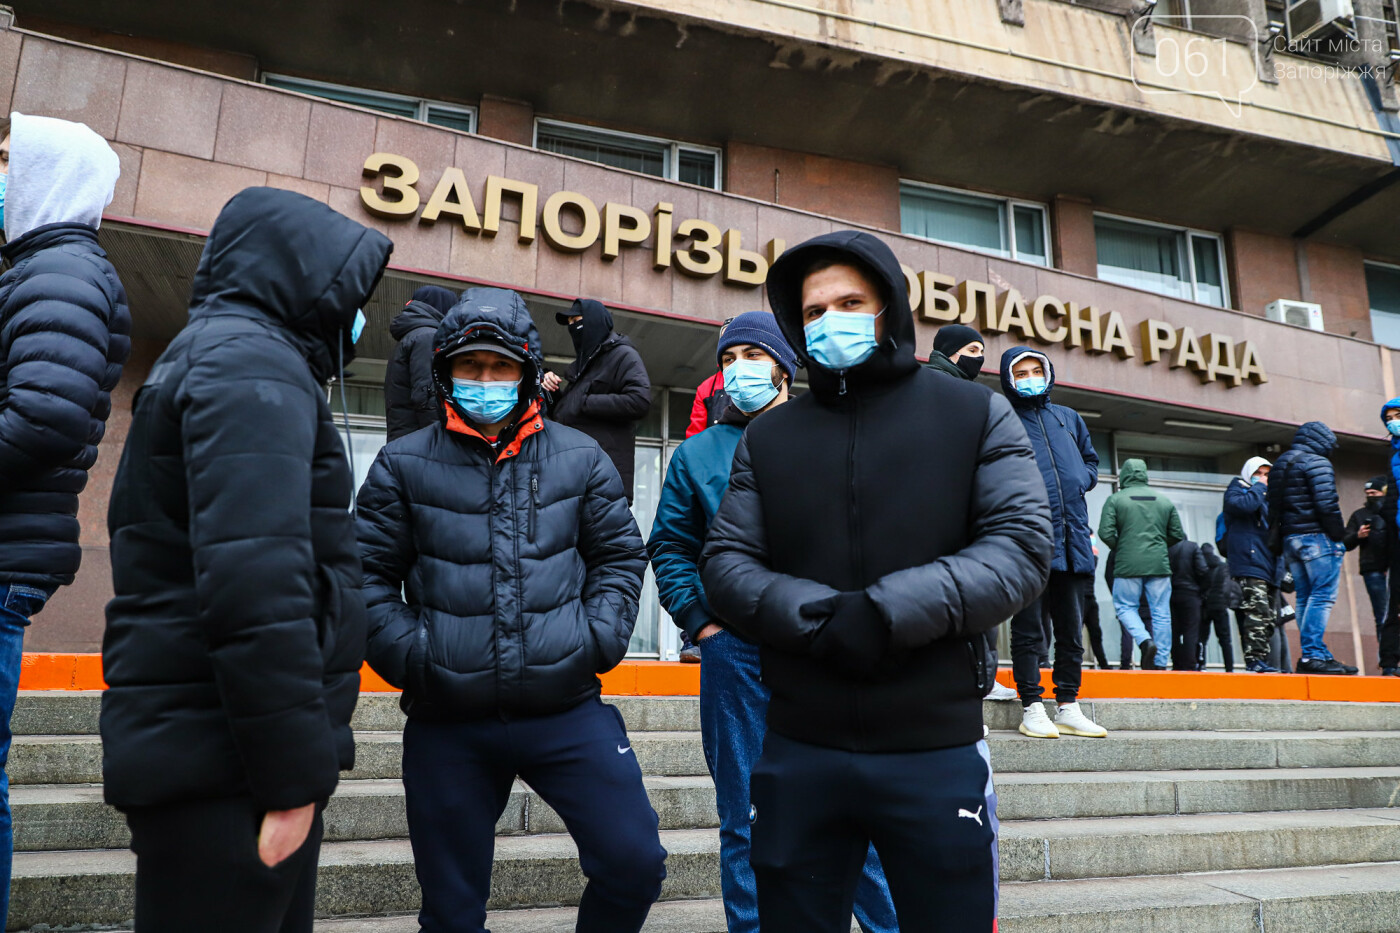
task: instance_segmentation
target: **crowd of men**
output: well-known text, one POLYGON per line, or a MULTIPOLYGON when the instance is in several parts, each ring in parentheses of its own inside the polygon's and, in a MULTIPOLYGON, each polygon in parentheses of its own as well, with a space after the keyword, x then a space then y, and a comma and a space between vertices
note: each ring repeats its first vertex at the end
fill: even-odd
MULTIPOLYGON (((350 726, 363 662, 404 692, 403 782, 425 933, 484 931, 496 823, 519 776, 563 817, 587 878, 576 929, 590 933, 639 931, 661 889, 667 857, 622 716, 601 701, 599 676, 625 657, 649 560, 665 607, 700 653, 702 738, 720 813, 723 893, 730 931, 846 933, 853 913, 864 930, 992 929, 997 911, 996 802, 981 707, 997 672, 993 632, 1010 619, 1012 668, 1026 736, 1107 736, 1077 705, 1097 555, 1085 496, 1099 480, 1099 459, 1080 415, 1051 401, 1056 370, 1047 353, 1017 346, 1001 356, 999 393, 979 383, 986 343, 968 327, 944 327, 927 366, 915 357, 915 325, 897 258, 880 238, 854 230, 821 235, 781 254, 767 276, 769 306, 731 320, 716 345, 717 376, 698 400, 697 429, 674 453, 649 542, 630 511, 634 428, 651 403, 646 367, 601 303, 581 298, 558 317, 577 353, 564 374, 549 372, 527 303, 507 288, 420 289, 391 327, 398 344, 385 384, 389 437, 357 493, 324 388, 345 374, 394 244, 321 203, 290 191, 250 187, 226 203, 209 234, 193 281, 188 323, 158 358, 137 395, 108 511, 115 598, 107 605, 101 726, 105 799, 126 814, 136 857, 136 930, 310 933, 324 807, 356 751, 350 726), (1041 702, 1040 669, 1053 643, 1054 719, 1041 702)), ((25 626, 79 568, 77 507, 130 345, 125 294, 95 235, 120 169, 115 153, 87 126, 15 114, 0 144, 0 208, 9 268, 0 279, 0 719, 13 711, 25 626)), ((1396 483, 1373 483, 1366 512, 1342 523, 1330 461, 1336 437, 1310 422, 1275 464, 1253 458, 1225 493, 1219 558, 1185 540, 1179 515, 1137 459, 1124 462, 1100 518, 1117 617, 1145 667, 1200 667, 1199 631, 1229 632, 1222 608, 1237 602, 1246 665, 1265 671, 1285 570, 1297 592, 1303 672, 1346 672, 1322 640, 1345 546, 1361 546, 1379 619, 1394 527, 1396 483)), ((1400 398, 1381 411, 1400 468, 1400 398)), ((1395 673, 1400 636, 1386 624, 1382 656, 1395 673)), ((7 802, 0 822, 6 881, 10 846, 7 802)))

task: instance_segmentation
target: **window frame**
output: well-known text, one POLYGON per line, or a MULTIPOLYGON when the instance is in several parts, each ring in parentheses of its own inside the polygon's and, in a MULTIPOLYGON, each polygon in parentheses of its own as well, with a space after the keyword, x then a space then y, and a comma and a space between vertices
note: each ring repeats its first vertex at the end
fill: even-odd
POLYGON ((478 108, 470 105, 428 98, 420 98, 393 92, 323 81, 275 72, 263 72, 261 84, 280 90, 303 94, 346 106, 355 106, 392 116, 402 116, 377 110, 371 106, 343 101, 317 94, 312 89, 347 92, 410 105, 415 107, 415 114, 407 118, 448 130, 473 134, 478 132, 478 108), (464 131, 456 127, 451 127, 429 122, 428 115, 431 109, 443 110, 467 117, 470 129, 464 131), (291 86, 272 82, 285 82, 291 86))
MULTIPOLYGON (((1112 282, 1108 284, 1121 285, 1177 299, 1191 301, 1206 307, 1233 308, 1224 235, 1197 228, 1182 226, 1095 210, 1093 217, 1096 222, 1099 218, 1128 225, 1156 228, 1178 234, 1185 253, 1186 267, 1189 273, 1190 296, 1169 295, 1136 285, 1112 282), (1216 251, 1221 273, 1222 304, 1216 305, 1200 300, 1195 258, 1192 246, 1192 236, 1213 240, 1217 247, 1216 251)), ((1106 281, 1097 271, 1099 265, 1096 254, 1096 278, 1106 281)), ((1096 231, 1096 251, 1097 255, 1097 235, 1096 231)))
MULTIPOLYGON (((1394 315, 1400 323, 1400 310, 1394 311, 1376 308, 1371 300, 1369 284, 1368 282, 1368 318, 1372 324, 1372 341, 1378 345, 1396 349, 1400 348, 1376 340, 1375 335, 1374 315, 1378 314, 1394 315)), ((1367 266, 1385 270, 1400 277, 1400 264, 1371 260, 1363 260, 1363 279, 1367 266)))
POLYGON ((983 200, 1004 207, 1002 235, 1010 248, 994 250, 988 248, 912 234, 903 234, 927 241, 980 253, 1044 268, 1054 268, 1048 204, 1030 200, 1014 198, 909 179, 901 178, 899 182, 902 211, 904 191, 909 188, 945 193, 975 200, 983 200), (1044 263, 1022 258, 1016 241, 1015 214, 1016 206, 1040 211, 1042 233, 1045 249, 1044 263))
MULTIPOLYGON (((539 150, 540 127, 553 127, 586 136, 593 135, 601 138, 648 143, 666 147, 665 160, 667 171, 663 176, 653 176, 641 172, 637 173, 675 183, 690 184, 679 180, 680 154, 681 150, 714 156, 715 187, 703 190, 724 191, 723 150, 716 147, 694 144, 674 139, 646 135, 545 117, 535 117, 532 135, 532 147, 539 150)), ((584 159, 591 163, 610 168, 607 164, 584 159)))

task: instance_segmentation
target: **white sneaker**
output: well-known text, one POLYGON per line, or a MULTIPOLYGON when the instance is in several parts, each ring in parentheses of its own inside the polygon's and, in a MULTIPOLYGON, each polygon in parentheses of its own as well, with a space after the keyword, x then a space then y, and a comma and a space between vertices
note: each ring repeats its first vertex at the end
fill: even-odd
POLYGON ((1074 702, 1059 707, 1054 723, 1060 733, 1084 737, 1101 738, 1107 735, 1107 730, 1095 723, 1084 715, 1078 703, 1074 702))
POLYGON ((994 681, 990 691, 985 695, 985 699, 996 701, 1011 701, 1020 699, 1017 690, 1005 686, 999 682, 994 681))
POLYGON ((1037 702, 1023 708, 1023 720, 1018 730, 1024 735, 1035 738, 1058 738, 1060 733, 1055 724, 1051 722, 1045 710, 1043 703, 1037 702))

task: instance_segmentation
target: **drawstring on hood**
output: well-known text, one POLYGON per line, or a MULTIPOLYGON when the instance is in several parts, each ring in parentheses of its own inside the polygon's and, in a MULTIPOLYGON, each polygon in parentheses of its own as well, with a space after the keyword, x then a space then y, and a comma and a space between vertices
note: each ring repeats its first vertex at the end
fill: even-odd
POLYGON ((11 114, 9 171, 5 192, 4 231, 7 241, 11 243, 37 228, 56 223, 80 223, 95 229, 100 227, 102 212, 113 199, 115 184, 120 174, 120 159, 103 138, 82 123, 15 112, 11 114))
POLYGON ((919 363, 915 355, 915 325, 901 266, 888 245, 872 234, 856 231, 841 231, 815 237, 782 254, 769 271, 766 288, 769 300, 784 336, 806 368, 812 390, 817 398, 829 402, 839 400, 851 386, 858 387, 892 381, 917 371, 919 363), (830 370, 814 361, 808 351, 802 316, 802 288, 807 269, 816 254, 829 250, 848 254, 856 261, 853 265, 868 267, 877 277, 876 283, 886 301, 884 318, 885 334, 873 354, 862 362, 845 370, 830 370))

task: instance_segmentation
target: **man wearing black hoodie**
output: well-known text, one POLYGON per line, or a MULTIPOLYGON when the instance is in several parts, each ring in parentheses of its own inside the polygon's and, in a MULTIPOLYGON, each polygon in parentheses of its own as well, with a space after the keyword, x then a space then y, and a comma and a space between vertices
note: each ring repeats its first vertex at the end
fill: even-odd
POLYGON ((612 461, 622 479, 629 505, 633 498, 634 489, 636 424, 646 415, 651 403, 651 387, 645 366, 638 352, 627 337, 615 333, 612 315, 600 301, 578 298, 567 313, 556 314, 556 322, 567 327, 577 355, 561 379, 553 373, 547 373, 543 381, 544 389, 555 394, 550 416, 560 423, 576 429, 593 438, 612 461))
POLYGON ((158 359, 135 401, 133 419, 111 497, 108 517, 115 597, 107 607, 101 723, 105 799, 127 815, 136 863, 135 923, 145 933, 205 930, 233 933, 311 933, 322 808, 355 757, 350 719, 357 700, 366 640, 366 613, 352 515, 352 476, 323 388, 352 358, 368 300, 393 249, 389 239, 298 193, 254 187, 231 198, 213 225, 194 278, 188 323, 158 359))
POLYGON ((411 299, 395 317, 390 326, 390 334, 397 342, 396 350, 386 369, 384 389, 386 410, 387 440, 391 441, 438 421, 440 416, 439 404, 431 373, 433 336, 446 313, 457 302, 457 295, 449 289, 434 285, 425 285, 416 290, 411 299))
POLYGON ((816 237, 783 255, 769 271, 768 297, 785 336, 807 365, 812 391, 753 422, 737 446, 730 482, 701 558, 705 593, 718 618, 761 645, 764 684, 772 690, 764 752, 752 775, 752 861, 758 885, 760 924, 765 933, 847 932, 854 894, 867 848, 872 842, 882 860, 902 929, 989 930, 994 922, 997 880, 995 799, 980 710, 988 677, 979 636, 1027 604, 1046 583, 1051 553, 1048 501, 1026 435, 1007 401, 975 383, 944 378, 923 368, 914 356, 915 329, 899 263, 885 243, 865 232, 845 231, 816 237))

